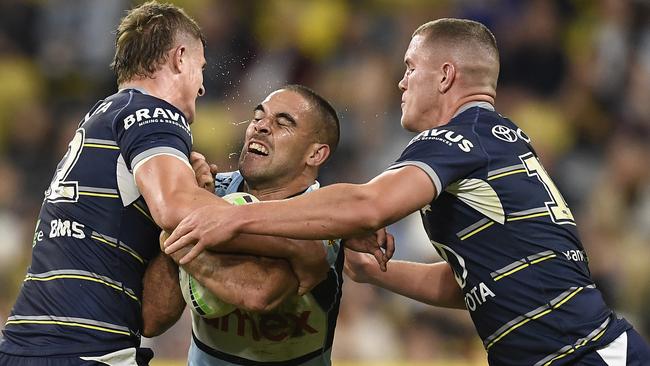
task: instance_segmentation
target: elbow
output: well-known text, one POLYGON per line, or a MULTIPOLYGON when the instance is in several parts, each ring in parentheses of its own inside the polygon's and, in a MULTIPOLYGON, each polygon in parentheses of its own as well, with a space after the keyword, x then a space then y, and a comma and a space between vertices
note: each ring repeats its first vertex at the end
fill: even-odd
POLYGON ((152 217, 158 226, 169 233, 171 233, 185 216, 189 213, 189 197, 186 191, 179 190, 172 190, 174 191, 163 192, 152 197, 148 197, 147 203, 152 217))
POLYGON ((165 332, 162 328, 163 327, 158 327, 151 325, 150 326, 144 325, 142 331, 142 336, 147 338, 151 338, 156 337, 165 332))
POLYGON ((241 308, 250 312, 261 313, 267 313, 275 310, 282 301, 279 297, 269 291, 265 291, 261 289, 258 291, 254 291, 247 296, 242 302, 241 308))
POLYGON ((150 207, 152 216, 157 225, 163 230, 171 234, 179 223, 181 218, 178 214, 179 208, 174 204, 175 200, 171 198, 165 202, 157 202, 156 204, 152 205, 147 202, 148 206, 150 207))
POLYGON ((153 319, 149 319, 145 316, 143 317, 142 336, 149 338, 158 336, 164 333, 169 327, 169 326, 162 323, 153 319))
POLYGON ((172 233, 180 221, 173 215, 173 211, 166 209, 159 215, 155 221, 161 229, 168 233, 172 233))

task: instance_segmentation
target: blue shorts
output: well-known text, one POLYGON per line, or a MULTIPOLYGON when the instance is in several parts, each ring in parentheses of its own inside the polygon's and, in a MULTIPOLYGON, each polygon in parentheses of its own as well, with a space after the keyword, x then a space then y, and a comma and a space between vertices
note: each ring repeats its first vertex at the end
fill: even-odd
POLYGON ((646 341, 633 329, 629 329, 628 331, 622 334, 612 342, 602 349, 587 354, 580 359, 576 361, 574 365, 579 366, 643 366, 650 365, 650 347, 646 341))
POLYGON ((21 356, 8 354, 0 352, 0 366, 104 366, 108 365, 131 366, 144 366, 148 365, 149 361, 153 356, 153 352, 149 349, 143 348, 136 349, 130 348, 109 353, 109 354, 94 356, 21 356))

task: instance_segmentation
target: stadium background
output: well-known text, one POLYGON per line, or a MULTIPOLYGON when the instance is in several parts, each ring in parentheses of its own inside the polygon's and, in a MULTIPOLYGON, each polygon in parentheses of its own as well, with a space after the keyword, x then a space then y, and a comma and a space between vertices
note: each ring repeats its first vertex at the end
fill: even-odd
MULTIPOLYGON (((611 306, 628 318, 647 339, 650 332, 650 34, 650 2, 627 0, 541 0, 387 1, 300 0, 235 1, 175 1, 199 22, 207 38, 206 96, 199 99, 197 120, 193 126, 196 147, 223 170, 234 170, 246 120, 252 116, 252 110, 268 92, 288 82, 308 85, 331 100, 342 118, 342 142, 336 156, 322 172, 321 182, 365 182, 393 161, 412 136, 400 128, 399 91, 396 86, 403 73, 403 55, 413 30, 421 23, 439 17, 466 17, 486 23, 497 37, 503 61, 496 108, 524 128, 576 216, 595 280, 611 306)), ((34 223, 45 188, 80 119, 96 100, 115 91, 114 76, 108 68, 113 52, 113 29, 133 2, 124 0, 5 0, 0 3, 0 265, 0 319, 6 319, 29 262, 34 223)), ((485 355, 466 312, 435 309, 377 289, 347 281, 333 351, 335 364, 391 364, 472 365, 485 364, 485 355)), ((414 216, 390 228, 398 239, 396 258, 423 261, 439 261, 414 216)), ((156 350, 156 365, 181 365, 186 353, 190 326, 187 315, 163 337, 144 341, 156 350)))

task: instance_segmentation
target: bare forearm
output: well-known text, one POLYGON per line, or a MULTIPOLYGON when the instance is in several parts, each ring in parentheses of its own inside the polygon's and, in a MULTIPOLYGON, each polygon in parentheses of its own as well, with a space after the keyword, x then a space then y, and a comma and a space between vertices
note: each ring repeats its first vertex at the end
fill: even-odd
POLYGON ((418 210, 431 201, 436 195, 435 187, 427 174, 418 168, 412 166, 384 172, 366 184, 335 184, 304 195, 281 201, 268 201, 252 205, 234 207, 232 219, 237 223, 236 233, 263 234, 304 239, 318 239, 347 238, 367 234, 393 223, 418 210))
POLYGON ((373 266, 367 271, 369 278, 368 282, 372 284, 413 299, 430 305, 450 308, 465 309, 462 293, 455 280, 453 272, 447 263, 441 262, 429 264, 399 261, 391 261, 388 272, 381 272, 373 266))
POLYGON ((153 337, 161 334, 174 324, 180 317, 185 306, 178 280, 178 267, 170 258, 163 254, 160 254, 151 261, 144 276, 143 283, 142 313, 143 321, 143 335, 146 337, 153 337))
MULTIPOLYGON (((206 251, 201 253, 198 257, 184 265, 183 268, 211 292, 222 300, 245 310, 256 312, 270 311, 290 296, 297 292, 298 282, 287 261, 282 259, 237 255, 222 254, 206 251)), ((177 263, 189 249, 182 249, 171 256, 177 263)))
POLYGON ((233 253, 276 258, 286 258, 288 259, 295 258, 300 255, 319 256, 325 259, 325 253, 321 240, 303 240, 264 235, 246 234, 239 234, 232 240, 223 244, 219 247, 211 248, 211 250, 223 253, 233 253))
POLYGON ((363 185, 343 184, 332 185, 308 194, 281 201, 266 201, 252 205, 235 207, 235 220, 240 221, 242 225, 239 231, 244 233, 273 235, 303 239, 330 239, 362 235, 384 226, 387 221, 391 221, 391 217, 381 217, 379 206, 381 202, 365 189, 363 185))

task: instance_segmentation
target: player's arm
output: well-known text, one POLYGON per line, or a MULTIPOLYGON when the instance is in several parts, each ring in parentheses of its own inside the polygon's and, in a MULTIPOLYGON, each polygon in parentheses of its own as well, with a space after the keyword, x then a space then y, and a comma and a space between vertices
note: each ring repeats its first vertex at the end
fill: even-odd
POLYGON ((377 269, 373 258, 366 254, 346 250, 345 257, 345 272, 353 281, 361 283, 368 283, 430 305, 451 308, 466 309, 461 290, 456 281, 452 269, 446 262, 430 263, 419 263, 403 261, 392 261, 388 271, 384 272, 377 269))
MULTIPOLYGON (((141 164, 135 171, 135 180, 146 202, 155 221, 163 230, 171 232, 182 219, 198 208, 207 207, 231 206, 213 194, 198 186, 194 171, 184 162, 175 156, 165 155, 156 155, 141 164)), ((327 271, 327 267, 324 256, 322 246, 319 242, 299 240, 292 240, 274 237, 254 236, 248 236, 235 237, 232 245, 224 251, 288 259, 301 283, 301 293, 307 291, 325 278, 327 271), (252 241, 256 245, 249 245, 252 241)))
POLYGON ((152 337, 157 336, 163 333, 178 321, 185 307, 185 302, 183 298, 179 283, 178 272, 178 267, 170 258, 162 253, 150 261, 144 276, 143 281, 142 313, 143 323, 142 331, 144 337, 152 337))
POLYGON ((350 237, 369 233, 395 222, 431 202, 436 195, 436 189, 428 174, 416 166, 405 166, 397 169, 387 171, 365 184, 335 184, 304 195, 281 201, 267 201, 244 206, 222 207, 212 206, 199 209, 187 217, 166 242, 166 252, 170 253, 188 245, 195 245, 184 260, 189 260, 207 246, 223 245, 227 247, 230 239, 239 233, 271 235, 305 239, 350 237))
POLYGON ((182 219, 196 209, 207 205, 216 206, 228 206, 226 202, 198 186, 194 172, 188 164, 175 156, 163 154, 154 156, 143 162, 134 169, 135 181, 147 205, 156 224, 165 231, 172 232, 182 219))
MULTIPOLYGON (((287 261, 283 259, 233 254, 221 254, 208 251, 204 251, 195 259, 182 266, 184 270, 194 277, 199 283, 223 301, 245 310, 253 312, 267 312, 272 310, 289 297, 297 293, 298 281, 287 261)), ((185 248, 171 255, 172 259, 177 262, 189 249, 185 248)))

